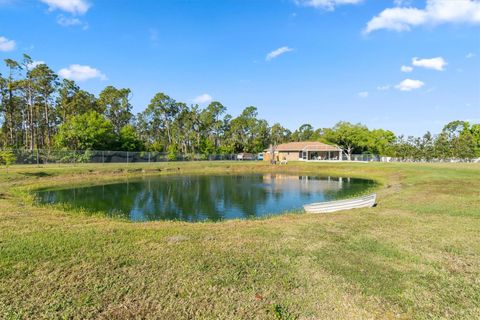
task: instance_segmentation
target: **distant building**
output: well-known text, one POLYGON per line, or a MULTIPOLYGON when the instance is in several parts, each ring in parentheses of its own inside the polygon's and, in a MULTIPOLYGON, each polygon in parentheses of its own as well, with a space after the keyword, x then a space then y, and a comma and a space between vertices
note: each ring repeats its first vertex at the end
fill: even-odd
POLYGON ((303 142, 292 142, 278 145, 265 150, 264 155, 264 161, 272 161, 272 148, 274 152, 273 160, 278 161, 286 160, 289 161, 320 161, 324 160, 335 161, 342 161, 342 154, 343 150, 337 146, 336 146, 314 141, 307 141, 303 142))

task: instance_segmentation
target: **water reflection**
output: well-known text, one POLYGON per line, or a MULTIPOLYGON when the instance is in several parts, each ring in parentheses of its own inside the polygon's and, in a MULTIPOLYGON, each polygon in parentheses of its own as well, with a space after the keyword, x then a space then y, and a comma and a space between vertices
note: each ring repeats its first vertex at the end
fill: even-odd
POLYGON ((302 205, 313 202, 326 201, 359 193, 373 185, 372 181, 359 179, 304 176, 286 174, 251 174, 253 175, 174 176, 153 177, 119 183, 57 190, 43 191, 36 193, 40 203, 61 203, 94 212, 102 211, 111 216, 120 216, 135 221, 170 220, 196 221, 259 217, 269 214, 277 214, 293 210, 301 209, 302 205))

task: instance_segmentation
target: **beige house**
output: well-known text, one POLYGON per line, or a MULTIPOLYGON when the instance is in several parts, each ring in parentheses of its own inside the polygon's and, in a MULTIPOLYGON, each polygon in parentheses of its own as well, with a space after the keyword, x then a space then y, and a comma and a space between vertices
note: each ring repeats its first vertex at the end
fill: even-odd
POLYGON ((293 142, 277 145, 276 147, 272 147, 264 151, 264 160, 268 161, 272 160, 272 149, 273 151, 273 160, 278 161, 286 160, 289 161, 320 161, 324 160, 337 161, 342 161, 342 154, 343 150, 337 146, 336 146, 314 141, 308 141, 304 142, 293 142))

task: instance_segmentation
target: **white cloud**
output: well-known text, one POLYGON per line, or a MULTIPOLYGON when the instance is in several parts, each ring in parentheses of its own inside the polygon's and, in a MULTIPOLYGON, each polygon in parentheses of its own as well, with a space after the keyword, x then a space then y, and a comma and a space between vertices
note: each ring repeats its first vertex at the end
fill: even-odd
POLYGON ((422 87, 425 85, 423 81, 418 80, 406 79, 403 81, 394 87, 401 91, 410 91, 421 88, 422 87))
POLYGON ((73 64, 66 68, 61 69, 58 73, 61 77, 71 80, 80 81, 85 81, 91 79, 97 78, 101 80, 107 80, 107 77, 101 72, 99 70, 86 65, 73 64))
POLYGON ((85 0, 39 0, 48 5, 50 11, 59 10, 70 13, 76 15, 82 15, 86 13, 90 8, 90 4, 85 0))
POLYGON ((311 7, 324 9, 327 10, 334 10, 336 6, 350 4, 357 4, 363 2, 363 0, 294 0, 294 2, 298 5, 311 7))
POLYGON ((27 65, 27 69, 29 70, 33 69, 39 65, 44 64, 45 64, 45 61, 32 61, 31 63, 27 65))
POLYGON ((369 92, 365 91, 361 92, 360 93, 359 91, 358 96, 362 98, 367 98, 369 96, 369 92))
POLYGON ((289 46, 286 46, 279 48, 267 54, 266 58, 264 59, 267 61, 269 61, 285 53, 293 51, 293 49, 288 47, 289 46))
POLYGON ((380 14, 369 21, 366 28, 364 29, 364 33, 369 33, 376 30, 383 29, 388 29, 398 31, 405 31, 410 30, 410 25, 419 25, 425 23, 425 13, 421 10, 414 8, 391 8, 383 10, 380 14))
POLYGON ((16 42, 14 40, 10 40, 5 37, 1 36, 0 37, 0 51, 6 52, 14 50, 16 46, 16 42))
POLYGON ((409 31, 412 27, 427 24, 433 25, 445 23, 461 23, 480 24, 480 1, 476 0, 427 0, 426 7, 421 9, 410 7, 402 7, 388 8, 384 10, 378 15, 371 19, 364 30, 364 33, 369 33, 376 30, 385 29, 399 31, 409 31))
POLYGON ((410 6, 412 2, 412 0, 394 0, 394 4, 397 6, 410 6))
POLYGON ((194 103, 198 104, 202 104, 211 102, 213 100, 212 96, 206 93, 199 96, 198 96, 192 100, 194 103))
POLYGON ((57 18, 57 23, 61 25, 66 27, 73 26, 83 25, 82 21, 79 19, 75 17, 66 17, 62 15, 59 15, 57 18))
POLYGON ((391 85, 384 85, 380 86, 377 86, 377 90, 380 91, 386 91, 390 89, 391 87, 391 85))
POLYGON ((401 71, 404 72, 408 73, 413 71, 413 67, 409 66, 402 65, 401 67, 401 71))
POLYGON ((416 57, 415 56, 412 60, 412 65, 419 67, 436 70, 439 71, 443 71, 447 63, 442 57, 438 57, 429 59, 420 59, 416 57))
POLYGON ((468 60, 469 59, 475 57, 476 55, 476 54, 471 52, 469 53, 465 56, 468 60))

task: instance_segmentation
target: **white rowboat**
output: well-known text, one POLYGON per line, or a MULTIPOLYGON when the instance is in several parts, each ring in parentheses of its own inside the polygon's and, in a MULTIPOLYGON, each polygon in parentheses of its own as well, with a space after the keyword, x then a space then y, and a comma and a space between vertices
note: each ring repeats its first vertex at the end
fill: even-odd
POLYGON ((376 200, 376 194, 371 194, 369 195, 351 199, 323 202, 309 204, 304 206, 304 210, 308 213, 325 213, 351 209, 369 207, 374 207, 376 200))

